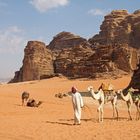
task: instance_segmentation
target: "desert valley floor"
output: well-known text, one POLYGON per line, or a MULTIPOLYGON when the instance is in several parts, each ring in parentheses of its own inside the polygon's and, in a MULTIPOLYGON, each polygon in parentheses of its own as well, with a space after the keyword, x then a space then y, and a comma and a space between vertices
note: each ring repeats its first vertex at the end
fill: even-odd
MULTIPOLYGON (((97 112, 98 102, 94 100, 90 97, 83 97, 84 102, 85 106, 82 111, 82 116, 81 125, 73 126, 73 111, 71 99, 71 96, 61 98, 56 98, 54 94, 61 93, 65 93, 69 92, 72 86, 75 85, 79 91, 87 91, 87 86, 91 85, 97 90, 102 82, 107 83, 112 83, 115 87, 115 89, 122 89, 126 87, 130 81, 131 77, 127 76, 121 78, 112 80, 113 79, 99 80, 87 80, 85 79, 69 80, 65 78, 53 78, 45 80, 25 82, 9 84, 1 84, 0 87, 0 139, 3 140, 140 140, 140 121, 133 120, 128 122, 128 115, 126 103, 123 101, 118 101, 119 121, 112 119, 112 107, 110 102, 104 106, 104 123, 98 123, 98 114, 97 112), (21 95, 23 91, 27 91, 30 93, 30 97, 44 102, 37 108, 33 108, 24 106, 21 105, 21 95)), ((136 109, 133 104, 132 111, 132 117, 135 118, 136 109)))

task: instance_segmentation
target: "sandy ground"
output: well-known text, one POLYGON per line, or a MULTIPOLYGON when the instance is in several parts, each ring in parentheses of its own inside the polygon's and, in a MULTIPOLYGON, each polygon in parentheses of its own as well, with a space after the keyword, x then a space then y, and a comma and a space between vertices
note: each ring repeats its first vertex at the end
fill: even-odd
MULTIPOLYGON (((73 111, 72 104, 70 95, 61 99, 55 97, 55 94, 60 93, 67 93, 71 88, 74 84, 78 89, 80 91, 87 91, 87 87, 91 84, 96 90, 102 82, 108 83, 112 83, 115 87, 116 90, 121 89, 126 87, 130 81, 130 77, 128 76, 122 78, 114 80, 109 79, 105 80, 87 80, 83 79, 75 80, 68 80, 65 78, 54 78, 46 80, 25 82, 13 84, 6 84, 0 85, 0 104, 1 102, 0 111, 0 140, 140 140, 140 121, 132 120, 134 121, 128 121, 127 107, 124 101, 118 101, 119 116, 120 120, 118 121, 112 119, 112 108, 110 103, 106 104, 104 108, 104 123, 98 123, 98 114, 97 112, 98 102, 94 100, 90 97, 83 97, 84 102, 86 106, 82 111, 82 124, 74 126, 73 123, 73 111), (37 108, 33 108, 24 106, 21 106, 21 94, 23 91, 27 91, 30 93, 30 97, 43 101, 43 104, 37 108)), ((132 108, 132 117, 135 118, 135 114, 136 110, 134 105, 132 108)))

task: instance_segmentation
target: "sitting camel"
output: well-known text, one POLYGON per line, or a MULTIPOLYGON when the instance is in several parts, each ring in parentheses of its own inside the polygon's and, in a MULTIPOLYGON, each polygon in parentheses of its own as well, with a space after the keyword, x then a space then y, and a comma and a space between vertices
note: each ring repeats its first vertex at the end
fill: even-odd
POLYGON ((22 97, 22 106, 26 105, 25 104, 25 100, 27 103, 27 101, 29 97, 29 93, 25 91, 22 93, 21 99, 22 97))
POLYGON ((116 109, 117 118, 118 120, 118 116, 117 103, 117 95, 115 94, 105 95, 101 87, 98 92, 95 93, 92 86, 90 86, 89 85, 88 90, 91 94, 94 99, 99 101, 99 107, 98 108, 99 116, 98 120, 99 118, 99 122, 103 122, 103 108, 104 104, 110 101, 111 101, 113 108, 113 118, 115 118, 115 111, 116 109), (104 97, 107 96, 107 98, 104 97))
POLYGON ((124 91, 122 90, 118 90, 117 93, 121 95, 121 97, 127 104, 128 109, 129 119, 132 120, 131 111, 132 104, 135 103, 135 105, 137 109, 136 116, 136 120, 139 120, 140 118, 140 97, 136 96, 135 93, 134 89, 132 88, 128 89, 130 90, 124 90, 124 91), (126 95, 124 95, 125 92, 126 95))
POLYGON ((42 104, 42 101, 40 101, 38 102, 33 99, 29 99, 27 103, 27 106, 32 107, 40 107, 38 106, 42 104))

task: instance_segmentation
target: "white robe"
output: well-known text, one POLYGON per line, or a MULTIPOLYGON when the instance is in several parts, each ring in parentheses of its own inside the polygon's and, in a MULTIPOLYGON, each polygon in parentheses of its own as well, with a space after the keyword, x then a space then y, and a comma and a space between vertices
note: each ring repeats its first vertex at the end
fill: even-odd
POLYGON ((74 111, 74 121, 75 125, 76 123, 80 124, 81 122, 80 123, 81 115, 81 107, 83 107, 83 101, 80 93, 78 92, 74 93, 72 93, 72 100, 74 111))

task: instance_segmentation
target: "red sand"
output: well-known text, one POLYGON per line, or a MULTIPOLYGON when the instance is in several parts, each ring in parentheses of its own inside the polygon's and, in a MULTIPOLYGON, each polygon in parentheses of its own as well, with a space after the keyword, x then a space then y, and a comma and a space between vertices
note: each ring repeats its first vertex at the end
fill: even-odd
MULTIPOLYGON (((0 101, 1 105, 0 110, 0 139, 3 140, 140 140, 140 121, 132 120, 134 121, 128 121, 127 107, 124 101, 119 101, 118 106, 120 121, 112 120, 112 109, 110 103, 104 106, 104 123, 97 123, 98 115, 97 110, 98 102, 89 97, 83 97, 84 102, 86 106, 82 111, 82 124, 79 126, 73 126, 73 110, 71 101, 71 97, 65 97, 61 99, 55 97, 55 94, 60 93, 67 93, 74 84, 77 87, 79 91, 86 91, 88 86, 92 85, 96 90, 102 82, 108 83, 112 83, 115 87, 115 89, 121 89, 126 87, 130 81, 130 76, 114 80, 109 79, 105 80, 68 80, 65 78, 54 78, 46 80, 26 82, 13 84, 6 84, 0 85, 0 101), (43 101, 43 104, 39 108, 35 108, 25 107, 21 106, 21 94, 23 91, 27 91, 30 93, 30 97, 43 101)), ((134 105, 132 108, 132 117, 135 118, 135 114, 136 110, 134 105)))

